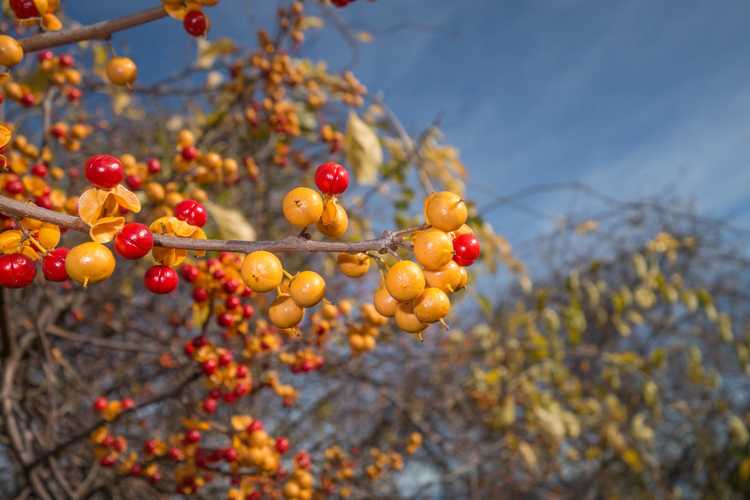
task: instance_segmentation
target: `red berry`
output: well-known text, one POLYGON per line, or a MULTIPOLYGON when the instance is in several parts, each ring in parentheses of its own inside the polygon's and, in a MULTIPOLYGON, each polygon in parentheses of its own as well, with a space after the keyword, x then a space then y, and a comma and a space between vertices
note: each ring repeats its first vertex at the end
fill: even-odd
POLYGON ((242 307, 242 312, 243 318, 248 319, 252 318, 254 314, 254 309, 252 305, 248 304, 244 304, 242 307))
POLYGON ((153 235, 146 225, 138 223, 130 223, 125 225, 121 231, 115 236, 115 249, 119 255, 127 259, 137 259, 141 258, 151 251, 153 244, 153 235))
POLYGON ((201 433, 197 430, 193 429, 186 432, 184 440, 187 443, 193 444, 199 442, 201 438, 201 433))
POLYGON ((7 181, 4 187, 5 190, 8 194, 15 195, 23 193, 24 189, 23 183, 18 179, 14 179, 7 181))
POLYGON ((238 366, 237 364, 236 377, 240 379, 244 378, 248 375, 249 371, 247 366, 245 365, 239 364, 238 366))
POLYGON ((152 174, 156 174, 160 172, 161 168, 161 166, 159 160, 155 158, 150 158, 147 162, 147 168, 149 173, 152 174))
POLYGON ((98 411, 102 411, 107 408, 108 404, 108 400, 104 397, 100 396, 95 399, 93 406, 94 410, 98 411))
POLYGON ((192 161, 197 158, 199 153, 197 149, 193 146, 186 146, 181 150, 181 154, 182 158, 186 161, 192 161))
POLYGON ((233 294, 238 289, 240 284, 239 280, 230 279, 230 280, 225 281, 223 284, 223 291, 229 294, 233 294))
POLYGON ((34 0, 10 0, 10 6, 13 11, 15 15, 18 19, 26 19, 40 16, 40 13, 35 4, 34 0))
POLYGON ((225 272, 222 270, 224 269, 217 269, 213 271, 212 275, 214 279, 219 280, 223 279, 225 276, 225 272))
POLYGON ((208 299, 209 295, 206 289, 200 287, 196 287, 193 291, 192 296, 194 301, 199 303, 204 302, 208 299))
POLYGON ((304 451, 300 451, 295 457, 295 462, 300 468, 307 469, 310 467, 310 457, 308 453, 304 451))
POLYGON ((331 0, 332 4, 339 8, 342 8, 346 6, 354 0, 331 0))
POLYGON ((110 454, 103 456, 100 460, 100 465, 104 467, 112 467, 116 462, 116 455, 112 454, 110 454))
POLYGON ((0 256, 0 286, 4 286, 10 288, 22 288, 31 284, 36 274, 36 267, 33 261, 25 255, 16 253, 14 254, 4 255, 0 256))
POLYGON ((152 292, 158 294, 166 294, 172 292, 177 288, 179 281, 178 275, 171 267, 160 265, 156 265, 149 268, 144 277, 145 286, 152 292))
POLYGON ((219 355, 218 362, 220 366, 226 366, 230 364, 232 362, 233 358, 232 354, 229 352, 223 352, 219 355))
POLYGON ((69 248, 60 247, 49 252, 44 258, 42 262, 42 270, 46 280, 56 282, 66 281, 69 278, 65 266, 65 260, 69 252, 69 248))
POLYGON ((153 454, 156 450, 157 446, 157 444, 155 440, 147 440, 144 444, 144 445, 143 449, 145 454, 149 455, 153 454))
POLYGON ((221 398, 222 394, 221 390, 217 388, 216 388, 209 390, 208 397, 211 399, 217 399, 217 400, 221 398))
POLYGON ((123 171, 123 167, 120 161, 116 157, 109 155, 96 155, 89 158, 85 166, 85 176, 92 184, 99 188, 110 189, 114 187, 122 181, 124 176, 123 171))
POLYGON ((134 408, 135 404, 135 401, 131 398, 125 398, 121 401, 122 407, 122 408, 126 410, 134 408))
POLYGON ((26 93, 21 96, 20 104, 25 107, 31 107, 36 104, 36 99, 34 95, 30 93, 26 93))
POLYGON ((198 10, 192 10, 187 12, 183 20, 183 25, 186 32, 192 36, 197 37, 205 35, 208 29, 208 19, 202 11, 198 10))
POLYGON ((44 177, 48 174, 48 170, 47 166, 42 163, 36 163, 38 164, 34 164, 31 168, 31 173, 36 176, 39 177, 44 177))
POLYGON ((40 52, 37 57, 39 62, 49 61, 53 59, 55 57, 54 56, 53 52, 49 50, 45 50, 45 51, 40 52))
POLYGON ((70 54, 66 54, 59 55, 59 62, 61 66, 66 67, 70 67, 74 66, 75 62, 73 56, 70 54))
POLYGON ((209 398, 209 399, 204 400, 202 404, 202 409, 206 412, 211 414, 215 412, 217 407, 217 401, 218 400, 209 398))
POLYGON ((168 453, 170 458, 175 461, 180 461, 184 459, 184 453, 178 448, 174 448, 174 447, 169 449, 168 453))
POLYGON ((262 422, 259 420, 254 420, 248 425, 247 430, 249 432, 254 432, 258 431, 263 430, 264 427, 262 422))
POLYGON ((191 342, 196 348, 200 348, 206 346, 208 343, 206 337, 202 335, 201 335, 194 337, 191 342))
POLYGON ((215 373, 218 365, 215 359, 212 358, 207 360, 202 363, 201 368, 205 376, 210 376, 215 373))
POLYGON ((334 162, 327 162, 320 165, 316 170, 315 179, 316 184, 319 190, 324 193, 330 195, 335 195, 343 193, 348 188, 349 182, 349 172, 341 165, 334 162))
POLYGON ((133 190, 137 190, 141 187, 143 182, 141 178, 135 175, 128 175, 125 179, 126 184, 129 188, 133 190))
POLYGON ((231 462, 229 463, 236 461, 238 457, 237 451, 233 448, 228 448, 223 451, 223 457, 226 462, 231 462))
POLYGON ((464 258, 457 255, 454 255, 453 259, 459 266, 466 267, 471 266, 474 262, 474 260, 464 258))
POLYGON ((64 138, 66 135, 66 131, 64 127, 60 125, 55 125, 51 127, 50 128, 50 132, 55 138, 60 139, 64 138))
POLYGON ((218 315, 217 318, 217 323, 221 326, 226 328, 231 327, 234 323, 234 317, 229 313, 225 312, 223 313, 218 315))
POLYGON ((225 301, 225 306, 227 310, 232 310, 238 308, 240 305, 240 301, 239 297, 233 296, 228 296, 225 301))
POLYGON ((194 200, 188 199, 177 204, 174 210, 175 217, 188 223, 194 226, 203 227, 207 220, 207 213, 202 204, 194 200))
POLYGON ((284 437, 277 437, 275 443, 275 447, 278 453, 283 454, 287 452, 289 448, 289 441, 284 437))
POLYGON ((66 90, 66 96, 69 102, 74 103, 81 99, 82 93, 78 88, 70 88, 66 90))
POLYGON ((465 261, 468 260, 472 261, 478 259, 481 253, 480 241, 474 234, 462 234, 453 239, 453 244, 454 254, 465 261))
POLYGON ((45 194, 35 198, 34 203, 38 206, 50 210, 53 208, 52 200, 49 194, 45 194))
POLYGON ((180 268, 180 273, 183 279, 192 284, 198 277, 199 271, 197 267, 189 264, 185 264, 180 268))
POLYGON ((192 357, 195 351, 195 348, 192 342, 186 342, 184 345, 183 350, 185 354, 189 357, 192 357))

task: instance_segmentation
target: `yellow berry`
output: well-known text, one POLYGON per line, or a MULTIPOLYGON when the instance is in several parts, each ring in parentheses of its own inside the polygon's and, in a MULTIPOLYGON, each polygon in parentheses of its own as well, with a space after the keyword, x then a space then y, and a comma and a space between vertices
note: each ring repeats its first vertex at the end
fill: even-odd
POLYGON ((270 321, 276 326, 283 329, 293 327, 297 325, 302 321, 304 314, 304 309, 299 306, 288 294, 280 294, 269 307, 268 314, 270 321))
POLYGON ((24 56, 24 51, 20 43, 15 39, 7 35, 0 35, 0 65, 10 67, 14 66, 20 63, 24 56))
POLYGON ((304 271, 295 276, 292 280, 289 286, 289 291, 292 298, 300 307, 312 307, 318 304, 322 299, 325 293, 326 284, 323 278, 317 273, 310 271, 304 271))
POLYGON ((424 274, 428 286, 431 287, 437 288, 447 293, 451 293, 459 289, 459 286, 461 282, 461 273, 462 267, 458 265, 455 261, 451 260, 444 267, 437 271, 426 271, 424 274))
POLYGON ((414 301, 414 305, 413 312, 420 321, 426 323, 432 323, 441 320, 447 315, 450 310, 451 304, 449 299, 445 292, 437 288, 430 287, 425 289, 423 293, 414 301))
POLYGON ((137 75, 137 66, 130 58, 124 57, 115 57, 110 59, 106 67, 106 74, 108 79, 112 84, 120 86, 130 85, 135 82, 137 75))
POLYGON ((350 254, 348 253, 342 253, 337 256, 337 261, 340 271, 345 275, 351 278, 358 278, 363 276, 368 272, 370 265, 370 257, 363 253, 350 254))
POLYGON ((318 192, 306 187, 297 187, 288 192, 284 198, 282 204, 282 208, 285 218, 292 224, 298 227, 305 227, 318 222, 323 212, 323 202, 322 198, 318 192))
POLYGON ((66 270, 70 278, 84 286, 101 281, 111 276, 115 268, 116 262, 112 253, 105 245, 95 242, 85 242, 71 249, 66 258, 65 263, 66 270))
POLYGON ((459 273, 460 277, 459 282, 456 288, 456 290, 460 290, 464 288, 468 285, 469 277, 468 272, 465 267, 463 267, 459 266, 459 273))
POLYGON ((426 329, 428 325, 420 321, 414 313, 412 302, 405 302, 398 305, 395 315, 395 321, 397 326, 402 330, 408 333, 419 333, 426 329))
POLYGON ((385 283, 388 291, 392 297, 401 302, 412 300, 421 294, 425 287, 425 277, 423 271, 415 262, 404 260, 396 263, 388 270, 385 283))
POLYGON ((325 235, 331 238, 339 238, 345 233, 348 228, 348 215, 345 209, 334 200, 328 200, 321 217, 317 223, 318 230, 325 235))
POLYGON ((391 296, 385 286, 381 286, 376 291, 373 298, 374 306, 380 314, 386 317, 393 317, 395 314, 398 301, 391 296))
POLYGON ((453 245, 451 239, 446 232, 432 228, 418 232, 413 236, 414 254, 417 262, 427 270, 438 270, 447 264, 453 258, 453 245))
POLYGON ((387 317, 379 313, 376 309, 373 304, 362 304, 361 309, 362 317, 368 322, 374 326, 381 326, 387 324, 387 317))
POLYGON ((466 222, 468 215, 467 206, 460 196, 451 192, 445 191, 443 192, 435 193, 429 197, 425 207, 427 223, 438 229, 448 232, 457 230, 466 222))
POLYGON ((245 256, 241 268, 241 275, 245 284, 256 292, 267 292, 274 289, 281 284, 283 277, 283 267, 279 259, 272 253, 265 251, 255 251, 245 256))

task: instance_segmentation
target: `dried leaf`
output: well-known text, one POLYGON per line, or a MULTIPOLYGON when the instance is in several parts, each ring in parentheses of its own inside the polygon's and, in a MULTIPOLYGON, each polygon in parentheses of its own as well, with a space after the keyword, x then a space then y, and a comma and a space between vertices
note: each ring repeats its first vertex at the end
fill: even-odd
POLYGON ((256 232, 253 227, 239 210, 225 208, 209 201, 203 202, 212 218, 218 225, 221 238, 233 240, 254 241, 256 238, 256 232))
POLYGON ((354 171, 358 183, 365 185, 371 185, 376 182, 379 168, 383 159, 382 148, 378 137, 372 128, 358 117, 355 112, 350 112, 344 142, 347 161, 354 171))

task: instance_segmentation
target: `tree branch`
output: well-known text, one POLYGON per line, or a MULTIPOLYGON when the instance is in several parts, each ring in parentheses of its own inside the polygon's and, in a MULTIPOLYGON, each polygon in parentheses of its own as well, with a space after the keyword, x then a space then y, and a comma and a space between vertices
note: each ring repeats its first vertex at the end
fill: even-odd
POLYGON ((160 6, 119 18, 105 21, 90 25, 54 32, 49 32, 19 40, 25 53, 29 53, 87 40, 108 40, 113 33, 121 31, 157 20, 167 16, 166 11, 160 6))
MULTIPOLYGON (((225 251, 239 253, 249 253, 254 251, 263 250, 281 253, 290 252, 339 252, 352 253, 374 251, 384 253, 397 248, 402 242, 403 236, 425 228, 421 226, 393 232, 386 232, 379 238, 354 242, 338 242, 314 241, 298 236, 292 236, 274 241, 207 240, 174 237, 154 234, 154 243, 158 246, 195 251, 225 251)), ((66 214, 42 208, 30 203, 22 202, 0 195, 0 213, 15 217, 28 217, 82 232, 89 232, 89 227, 80 218, 66 214)))

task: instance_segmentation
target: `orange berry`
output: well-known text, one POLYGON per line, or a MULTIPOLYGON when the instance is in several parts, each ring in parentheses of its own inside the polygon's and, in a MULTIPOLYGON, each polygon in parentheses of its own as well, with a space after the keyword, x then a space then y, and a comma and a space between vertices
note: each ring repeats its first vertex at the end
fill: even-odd
POLYGON ((459 285, 461 282, 461 271, 462 267, 458 265, 455 261, 452 260, 438 271, 427 271, 424 273, 427 284, 430 287, 438 288, 444 292, 451 293, 459 289, 459 285))
POLYGON ((426 329, 428 325, 420 321, 416 315, 414 314, 412 302, 405 302, 398 305, 395 315, 395 322, 398 327, 405 332, 414 334, 419 333, 426 329))
POLYGON ((460 196, 452 192, 444 191, 429 196, 425 205, 426 219, 427 223, 438 229, 448 232, 457 230, 466 222, 468 215, 468 211, 465 203, 460 196))
POLYGON ((393 317, 395 314, 398 301, 391 296, 385 286, 380 286, 376 291, 373 298, 374 306, 380 314, 386 317, 393 317))
POLYGON ((295 302, 290 295, 284 294, 280 294, 269 307, 268 314, 270 321, 276 326, 283 329, 293 327, 297 325, 302 321, 304 314, 304 309, 295 302))
POLYGON ((102 244, 93 241, 83 243, 71 249, 66 258, 65 263, 65 267, 69 277, 84 286, 101 281, 111 276, 114 271, 116 263, 115 259, 111 251, 107 247, 102 244))
POLYGON ((283 279, 283 267, 279 259, 272 253, 265 251, 255 251, 245 256, 241 268, 241 275, 245 284, 251 289, 256 292, 267 292, 275 288, 280 285, 283 279))
POLYGON ((426 323, 432 323, 441 320, 447 315, 450 310, 451 304, 449 299, 445 292, 437 288, 430 287, 425 289, 424 291, 414 302, 413 312, 420 321, 426 323))
POLYGON ((351 278, 358 278, 363 276, 368 272, 370 265, 370 257, 363 253, 350 254, 348 253, 342 253, 337 255, 337 261, 340 271, 345 275, 351 278))
POLYGON ((435 271, 446 265, 453 258, 453 247, 452 242, 447 233, 438 229, 431 228, 426 230, 420 231, 415 234, 412 240, 414 245, 414 254, 417 262, 427 270, 435 271))
POLYGON ((362 317, 368 322, 374 326, 381 326, 387 324, 387 317, 379 313, 373 304, 362 304, 360 309, 362 314, 362 317))
POLYGON ((345 233, 348 228, 348 214, 344 208, 333 200, 328 200, 325 205, 323 212, 317 224, 318 231, 331 238, 339 238, 345 233))
POLYGON ((298 227, 305 227, 315 223, 319 220, 323 212, 323 200, 319 193, 309 188, 303 187, 297 187, 288 192, 284 198, 282 204, 282 208, 285 218, 292 224, 298 227))
POLYGON ((289 286, 289 291, 292 298, 300 307, 312 307, 318 304, 324 297, 326 286, 325 280, 317 273, 310 271, 303 271, 293 278, 289 286))
POLYGON ((106 67, 106 74, 108 79, 112 84, 120 86, 130 85, 134 83, 137 77, 137 66, 130 58, 124 57, 115 57, 110 59, 106 67))
POLYGON ((401 302, 412 300, 421 294, 425 287, 425 277, 423 271, 415 262, 404 260, 396 263, 388 270, 385 283, 388 291, 392 297, 401 302))
POLYGON ((24 51, 20 43, 15 39, 7 35, 0 35, 0 65, 10 67, 14 66, 20 63, 24 56, 24 51))

